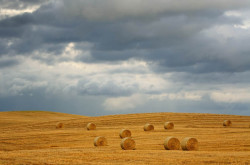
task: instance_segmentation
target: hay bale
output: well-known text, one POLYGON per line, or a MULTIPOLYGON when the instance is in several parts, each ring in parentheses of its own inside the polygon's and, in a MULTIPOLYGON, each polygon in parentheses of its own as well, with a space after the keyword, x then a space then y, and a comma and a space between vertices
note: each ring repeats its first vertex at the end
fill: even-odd
POLYGON ((122 149, 125 150, 134 150, 136 145, 134 140, 130 137, 125 137, 127 138, 122 139, 121 144, 120 144, 122 149))
POLYGON ((56 124, 56 128, 58 129, 63 128, 64 124, 63 126, 63 123, 59 122, 56 124))
POLYGON ((232 122, 229 120, 224 120, 223 125, 223 126, 228 127, 232 125, 232 122))
POLYGON ((181 142, 181 148, 184 150, 190 150, 188 151, 194 150, 198 150, 198 140, 195 138, 191 137, 188 137, 184 138, 181 142))
POLYGON ((180 148, 180 142, 177 138, 170 136, 172 137, 167 137, 164 142, 164 146, 166 150, 179 150, 180 148))
POLYGON ((172 122, 165 122, 164 124, 164 128, 167 129, 173 129, 174 127, 174 123, 172 122))
POLYGON ((148 123, 144 125, 144 131, 153 131, 154 130, 154 126, 152 124, 148 124, 148 123))
POLYGON ((127 129, 123 129, 121 130, 119 136, 120 134, 120 138, 131 137, 131 131, 127 129))
POLYGON ((94 146, 106 146, 107 144, 107 139, 105 137, 99 136, 100 137, 96 137, 94 140, 94 146))
POLYGON ((95 130, 96 129, 96 125, 93 123, 88 123, 87 126, 87 130, 95 130))

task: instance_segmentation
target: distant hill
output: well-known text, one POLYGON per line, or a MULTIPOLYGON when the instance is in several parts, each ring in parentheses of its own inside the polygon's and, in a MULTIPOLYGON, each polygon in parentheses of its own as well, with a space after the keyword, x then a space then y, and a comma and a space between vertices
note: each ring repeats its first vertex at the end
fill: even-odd
POLYGON ((64 113, 53 112, 47 111, 11 111, 9 112, 0 112, 0 127, 2 127, 14 125, 18 125, 28 123, 46 122, 50 121, 65 120, 80 118, 84 118, 84 116, 68 114, 64 113))

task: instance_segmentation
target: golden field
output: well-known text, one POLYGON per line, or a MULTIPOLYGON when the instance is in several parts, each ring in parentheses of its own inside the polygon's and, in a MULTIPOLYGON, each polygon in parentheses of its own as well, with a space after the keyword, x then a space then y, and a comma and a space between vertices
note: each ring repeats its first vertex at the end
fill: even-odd
POLYGON ((7 165, 12 164, 23 165, 34 164, 55 165, 66 164, 68 165, 81 164, 180 164, 250 164, 250 116, 223 115, 211 114, 185 113, 150 113, 119 115, 114 115, 95 117, 91 117, 52 112, 38 111, 19 111, 14 112, 0 112, 0 164, 7 165), (163 144, 167 136, 174 136, 180 140, 186 137, 195 137, 199 142, 199 151, 170 150, 165 150, 163 144), (132 137, 136 143, 136 150, 122 150, 120 146, 121 140, 119 136, 120 129, 129 129, 132 133, 132 137), (108 146, 95 147, 93 143, 95 136, 105 136, 108 142, 108 146), (173 130, 164 130, 164 124, 167 120, 172 122, 176 125, 173 130), (153 124, 156 129, 153 131, 145 132, 142 127, 147 123, 153 124), (96 123, 96 130, 86 131, 86 125, 90 122, 96 123), (232 127, 223 127, 222 123, 226 118, 232 121, 232 127), (61 122, 65 125, 62 129, 56 129, 56 123, 61 122))

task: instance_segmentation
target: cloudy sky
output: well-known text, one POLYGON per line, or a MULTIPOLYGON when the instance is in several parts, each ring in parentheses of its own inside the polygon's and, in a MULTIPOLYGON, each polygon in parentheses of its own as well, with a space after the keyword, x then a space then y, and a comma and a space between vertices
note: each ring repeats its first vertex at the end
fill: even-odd
POLYGON ((212 0, 187 0, 183 1, 173 0, 52 0, 0 0, 0 111, 23 110, 42 110, 94 116, 99 115, 153 112, 188 112, 250 115, 250 0, 212 0))

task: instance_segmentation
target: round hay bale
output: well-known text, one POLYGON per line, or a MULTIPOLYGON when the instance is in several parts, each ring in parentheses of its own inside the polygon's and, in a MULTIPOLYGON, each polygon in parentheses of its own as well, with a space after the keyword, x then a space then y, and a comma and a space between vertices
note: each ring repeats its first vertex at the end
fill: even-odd
POLYGON ((87 126, 87 130, 95 130, 96 129, 96 125, 93 123, 88 123, 87 126))
POLYGON ((120 134, 120 138, 131 137, 131 131, 127 129, 123 129, 121 130, 119 136, 120 134))
POLYGON ((229 120, 224 120, 223 125, 223 126, 227 127, 232 125, 232 122, 229 120))
POLYGON ((173 137, 168 137, 165 139, 164 146, 166 150, 179 150, 180 148, 180 142, 177 138, 173 137))
POLYGON ((56 128, 58 129, 63 128, 64 124, 63 126, 63 123, 59 122, 56 124, 56 128))
POLYGON ((165 122, 164 124, 164 128, 167 129, 173 129, 174 127, 174 123, 172 122, 165 122))
POLYGON ((153 131, 154 130, 154 126, 152 124, 148 124, 148 123, 144 125, 144 131, 153 131))
POLYGON ((99 136, 100 137, 96 137, 94 140, 94 146, 106 146, 107 144, 107 139, 105 137, 99 136))
POLYGON ((125 137, 127 138, 122 139, 121 144, 120 144, 122 149, 125 150, 134 150, 136 145, 135 141, 130 137, 125 137))
POLYGON ((191 137, 188 137, 184 138, 181 142, 181 148, 184 150, 190 150, 188 151, 194 150, 198 150, 198 140, 195 138, 191 137))

